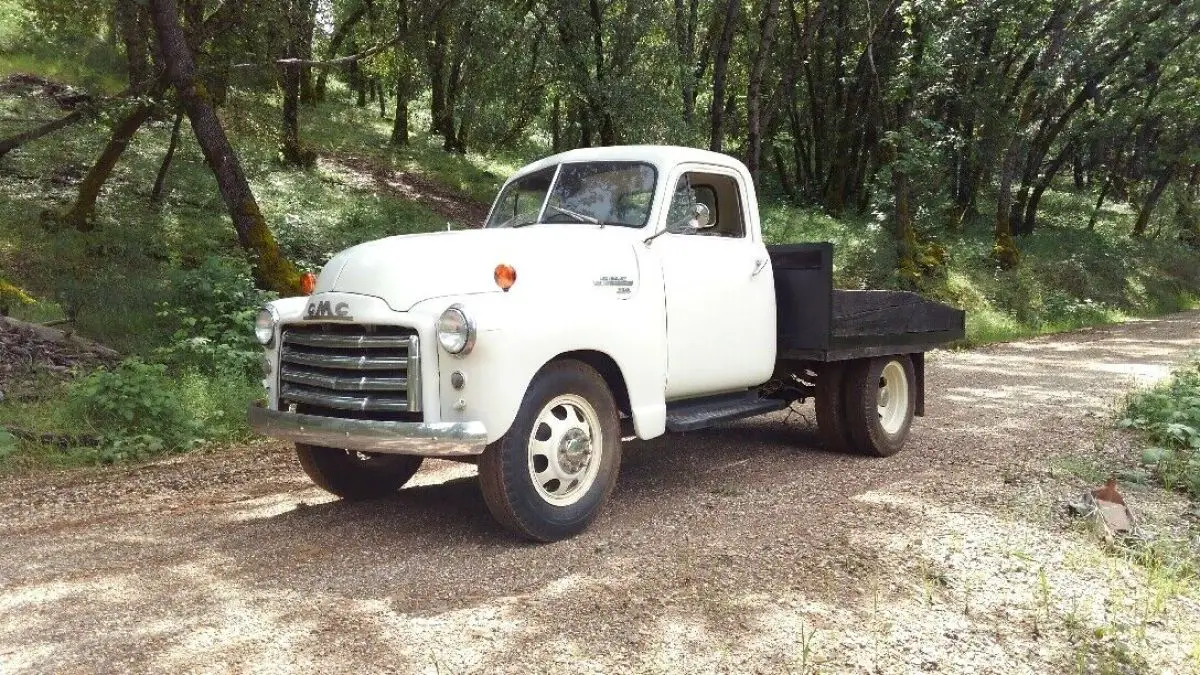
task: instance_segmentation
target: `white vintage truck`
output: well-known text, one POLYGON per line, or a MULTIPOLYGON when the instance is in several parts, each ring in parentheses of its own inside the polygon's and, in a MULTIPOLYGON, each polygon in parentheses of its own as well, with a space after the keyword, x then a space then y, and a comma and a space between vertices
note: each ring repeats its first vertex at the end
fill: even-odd
POLYGON ((835 449, 888 457, 902 448, 914 415, 923 415, 924 351, 964 335, 963 312, 901 291, 834 291, 830 244, 765 246, 752 178, 740 162, 722 154, 681 147, 631 146, 574 150, 523 167, 504 184, 482 229, 390 237, 354 247, 335 256, 321 271, 311 295, 272 301, 258 316, 255 333, 264 347, 266 400, 249 409, 254 430, 294 442, 301 466, 317 485, 346 499, 374 498, 395 491, 413 476, 426 456, 476 463, 486 504, 499 522, 529 540, 553 541, 579 533, 595 517, 617 480, 623 440, 652 438, 776 411, 813 396, 822 440, 835 449))

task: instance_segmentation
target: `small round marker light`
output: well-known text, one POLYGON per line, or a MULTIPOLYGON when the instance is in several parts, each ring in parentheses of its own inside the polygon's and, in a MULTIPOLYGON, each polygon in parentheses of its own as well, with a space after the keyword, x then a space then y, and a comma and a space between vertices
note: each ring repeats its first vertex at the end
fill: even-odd
POLYGON ((505 264, 498 264, 494 271, 494 277, 495 283, 504 291, 508 291, 514 285, 517 278, 516 270, 512 266, 505 264))
POLYGON ((311 295, 315 291, 317 283, 317 275, 311 272, 306 272, 300 276, 300 286, 301 290, 304 295, 311 295))

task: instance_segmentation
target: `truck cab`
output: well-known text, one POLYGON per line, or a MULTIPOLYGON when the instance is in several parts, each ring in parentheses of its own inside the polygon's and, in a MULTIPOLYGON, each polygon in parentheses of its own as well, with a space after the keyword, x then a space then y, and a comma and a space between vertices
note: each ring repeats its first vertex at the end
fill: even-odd
POLYGON ((266 401, 250 408, 251 424, 260 433, 294 441, 301 466, 319 486, 350 500, 376 497, 400 488, 427 456, 477 463, 485 501, 501 523, 525 538, 551 542, 586 528, 616 483, 622 440, 700 429, 727 420, 775 411, 815 396, 824 437, 838 447, 889 455, 902 445, 914 413, 922 411, 923 350, 961 334, 961 312, 906 294, 882 291, 852 297, 832 289, 829 245, 768 249, 763 239, 753 182, 745 166, 726 155, 676 146, 624 146, 569 151, 529 164, 504 183, 481 229, 393 237, 359 245, 336 255, 321 271, 311 296, 276 300, 260 312, 255 330, 264 347, 266 401), (853 306, 851 315, 837 317, 837 308, 853 306))

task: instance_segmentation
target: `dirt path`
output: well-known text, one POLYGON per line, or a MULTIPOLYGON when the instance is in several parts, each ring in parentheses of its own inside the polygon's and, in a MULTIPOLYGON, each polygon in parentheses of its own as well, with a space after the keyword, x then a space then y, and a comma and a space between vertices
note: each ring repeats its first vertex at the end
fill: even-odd
MULTIPOLYGON (((87 672, 906 672, 1047 673, 1099 670, 1111 661, 1132 664, 1124 672, 1186 672, 1200 666, 1200 604, 1189 590, 1162 591, 1154 576, 1108 552, 1088 533, 1059 515, 1061 500, 1084 484, 1058 468, 1059 457, 1120 452, 1120 438, 1107 433, 1110 407, 1137 381, 1157 378, 1200 346, 1200 312, 930 358, 929 417, 918 421, 906 451, 886 461, 836 455, 817 450, 814 431, 801 417, 781 415, 702 433, 628 444, 620 482, 608 509, 588 533, 549 547, 513 543, 491 522, 469 467, 430 461, 414 485, 387 500, 366 504, 337 503, 309 486, 283 446, 272 444, 138 467, 7 479, 0 490, 0 673, 87 672)), ((1134 509, 1170 511, 1180 504, 1148 488, 1130 488, 1134 509)))
POLYGON ((373 159, 348 155, 331 154, 318 160, 327 167, 349 173, 349 180, 364 187, 374 187, 406 200, 418 202, 459 227, 482 227, 491 205, 476 201, 467 195, 439 182, 412 172, 394 170, 373 159))

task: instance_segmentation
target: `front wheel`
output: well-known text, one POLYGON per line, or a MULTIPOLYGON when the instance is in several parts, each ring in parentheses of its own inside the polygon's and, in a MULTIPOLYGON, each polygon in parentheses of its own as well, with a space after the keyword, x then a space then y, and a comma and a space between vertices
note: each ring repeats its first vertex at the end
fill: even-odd
POLYGON ((296 443, 296 453, 303 470, 316 485, 347 500, 361 500, 377 498, 394 492, 410 480, 420 467, 423 459, 419 456, 365 453, 296 443))
POLYGON ((849 367, 844 384, 846 422, 854 447, 865 454, 883 457, 894 455, 902 448, 908 436, 915 410, 917 387, 914 368, 908 355, 893 355, 854 362, 849 367))
POLYGON ((489 510, 502 525, 528 539, 545 542, 560 540, 577 534, 591 522, 614 487, 619 468, 621 444, 616 404, 605 382, 592 367, 577 361, 552 362, 536 375, 507 434, 487 447, 479 462, 480 485, 489 510))

